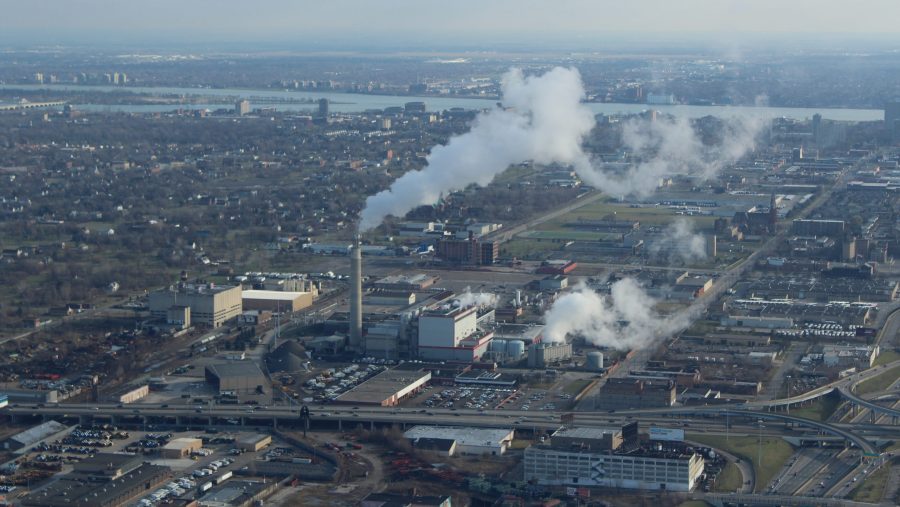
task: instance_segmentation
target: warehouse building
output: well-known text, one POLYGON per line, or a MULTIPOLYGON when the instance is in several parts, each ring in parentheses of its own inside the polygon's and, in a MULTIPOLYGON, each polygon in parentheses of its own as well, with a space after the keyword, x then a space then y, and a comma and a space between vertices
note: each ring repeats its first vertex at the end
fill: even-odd
POLYGON ((256 363, 248 361, 237 361, 212 364, 205 367, 205 379, 220 392, 225 391, 231 391, 238 394, 245 393, 264 392, 269 381, 256 363))
POLYGON ((359 405, 396 406, 404 399, 413 396, 419 392, 431 381, 432 373, 411 365, 409 367, 403 366, 386 370, 374 376, 337 397, 336 401, 341 403, 359 405))
POLYGON ((236 444, 238 448, 246 452, 257 452, 263 449, 272 443, 272 438, 270 435, 260 434, 254 434, 242 438, 237 441, 236 444))
POLYGON ((143 464, 138 467, 108 482, 98 484, 92 480, 67 476, 43 488, 31 493, 21 501, 22 505, 33 507, 118 507, 126 505, 140 496, 148 494, 160 485, 171 479, 172 475, 170 468, 155 465, 143 464))
POLYGON ((425 439, 425 443, 432 446, 437 440, 455 444, 452 447, 454 454, 465 455, 504 455, 514 437, 514 429, 494 429, 467 427, 428 426, 415 426, 403 434, 415 447, 418 441, 425 439))
POLYGON ((143 463, 143 458, 139 455, 101 452, 82 460, 74 465, 74 473, 81 474, 95 481, 103 481, 114 480, 140 467, 143 463))
POLYGON ((379 290, 394 291, 420 291, 425 290, 435 284, 438 278, 433 276, 419 273, 412 275, 394 275, 383 278, 377 281, 373 285, 374 288, 379 290))
POLYGON ((600 389, 596 399, 596 406, 597 410, 622 409, 632 408, 636 409, 666 407, 673 406, 676 398, 675 387, 675 381, 662 379, 656 380, 627 377, 623 378, 610 378, 600 389))
POLYGON ((525 450, 524 469, 525 480, 544 485, 575 486, 592 486, 618 488, 676 491, 689 491, 694 488, 704 471, 704 458, 694 452, 639 449, 628 451, 607 451, 608 430, 588 428, 579 428, 577 442, 565 434, 574 430, 563 430, 558 437, 556 432, 547 443, 530 447, 525 450))
POLYGON ((9 437, 4 443, 3 448, 14 451, 25 451, 37 444, 46 439, 54 440, 60 437, 65 433, 69 431, 69 427, 56 421, 51 420, 9 437))
POLYGON ((213 284, 192 285, 188 284, 181 284, 162 290, 151 292, 149 296, 149 308, 153 318, 166 321, 170 316, 170 310, 176 310, 180 307, 188 307, 191 311, 172 311, 179 321, 179 326, 188 327, 192 324, 199 324, 211 327, 219 327, 227 321, 240 315, 242 310, 241 286, 217 286, 213 284))
POLYGON ((170 441, 160 449, 161 458, 172 459, 179 459, 189 457, 193 452, 202 448, 202 440, 197 438, 177 438, 170 441))
POLYGON ((300 311, 312 305, 313 301, 313 292, 296 292, 269 290, 246 290, 242 292, 242 300, 243 308, 249 310, 255 310, 275 312, 295 312, 300 311))

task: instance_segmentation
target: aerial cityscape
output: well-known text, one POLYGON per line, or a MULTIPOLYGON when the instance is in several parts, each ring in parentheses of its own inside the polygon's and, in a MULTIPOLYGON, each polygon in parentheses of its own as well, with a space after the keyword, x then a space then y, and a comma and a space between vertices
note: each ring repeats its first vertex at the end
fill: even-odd
POLYGON ((45 0, 5 6, 0 37, 0 506, 46 507, 453 506, 642 506, 900 506, 900 241, 900 4, 876 0, 864 9, 836 1, 664 2, 462 0, 446 5, 407 1, 261 2, 125 2, 45 0))

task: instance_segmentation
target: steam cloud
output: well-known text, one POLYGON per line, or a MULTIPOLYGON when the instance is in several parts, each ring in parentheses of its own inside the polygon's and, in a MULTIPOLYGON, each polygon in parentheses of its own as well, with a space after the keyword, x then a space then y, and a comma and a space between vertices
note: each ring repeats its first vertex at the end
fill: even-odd
POLYGON ((495 107, 477 116, 470 131, 450 139, 448 144, 435 147, 427 158, 427 166, 422 170, 408 172, 394 182, 390 188, 368 198, 360 219, 359 229, 364 232, 378 226, 387 215, 401 216, 416 207, 436 202, 440 195, 464 188, 473 183, 483 186, 491 182, 496 175, 506 170, 510 165, 530 160, 543 164, 556 163, 587 166, 587 160, 581 148, 581 140, 595 125, 593 114, 581 101, 585 95, 578 70, 558 67, 540 76, 524 76, 520 70, 514 68, 503 77, 501 85, 505 109, 495 107))
POLYGON ((617 197, 632 195, 645 196, 655 191, 664 179, 679 175, 693 176, 705 180, 714 177, 724 166, 736 162, 755 147, 757 138, 768 120, 760 116, 747 114, 723 119, 719 142, 711 145, 705 144, 688 119, 681 117, 676 118, 660 117, 652 121, 634 119, 624 123, 622 131, 622 143, 638 160, 623 171, 614 169, 607 165, 589 165, 575 168, 582 179, 587 183, 617 197))
POLYGON ((483 293, 485 292, 475 293, 471 292, 470 288, 466 287, 465 291, 461 294, 454 301, 462 307, 466 307, 474 305, 481 306, 487 306, 496 307, 498 298, 494 293, 483 293))
POLYGON ((663 232, 660 237, 653 242, 649 252, 654 255, 665 254, 670 261, 679 260, 687 263, 707 258, 706 241, 703 235, 695 232, 693 223, 683 218, 679 218, 670 224, 663 232))
POLYGON ((402 216, 417 206, 435 203, 442 194, 462 189, 471 184, 486 185, 511 165, 530 160, 540 164, 558 163, 572 166, 585 182, 616 197, 651 194, 662 179, 681 174, 707 178, 714 176, 723 166, 736 161, 752 149, 764 123, 761 117, 737 116, 725 121, 718 130, 719 142, 708 147, 698 135, 689 120, 662 117, 654 121, 634 120, 623 124, 623 144, 636 158, 637 162, 623 171, 593 162, 582 149, 582 141, 595 125, 593 112, 581 101, 585 95, 579 72, 573 68, 558 67, 540 76, 524 76, 521 70, 512 69, 502 78, 501 87, 505 108, 495 107, 477 116, 470 131, 454 137, 445 145, 435 147, 427 158, 427 166, 421 170, 408 172, 393 182, 390 188, 369 197, 361 214, 359 228, 362 233, 378 226, 387 215, 402 216))
POLYGON ((687 327, 690 321, 686 313, 665 317, 660 315, 653 309, 655 302, 634 279, 626 278, 614 283, 608 296, 599 294, 583 284, 579 284, 575 289, 559 298, 545 315, 546 326, 543 334, 550 342, 564 342, 567 335, 580 335, 594 345, 622 350, 637 349, 648 346, 661 336, 677 332, 687 327))

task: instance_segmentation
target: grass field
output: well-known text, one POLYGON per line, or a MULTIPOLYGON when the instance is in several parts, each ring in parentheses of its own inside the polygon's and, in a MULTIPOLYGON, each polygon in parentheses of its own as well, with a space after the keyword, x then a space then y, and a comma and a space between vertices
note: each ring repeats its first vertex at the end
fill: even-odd
POLYGON ((728 463, 717 478, 714 487, 714 491, 719 492, 733 492, 739 490, 743 483, 743 479, 739 467, 733 463, 728 463))
POLYGON ((837 396, 828 395, 819 398, 815 400, 809 405, 798 408, 792 408, 789 415, 802 417, 818 421, 826 421, 834 412, 841 403, 841 399, 837 396))
POLYGON ((900 366, 896 366, 883 372, 876 376, 860 383, 856 389, 856 394, 861 395, 880 391, 886 389, 900 377, 900 366))
POLYGON ((889 349, 883 350, 875 360, 873 364, 876 366, 893 362, 893 361, 900 360, 900 353, 894 350, 889 349))
POLYGON ((582 391, 587 385, 591 383, 591 380, 587 379, 583 379, 579 380, 575 380, 571 382, 563 388, 563 392, 574 395, 576 395, 582 391))
POLYGON ((759 492, 764 490, 775 474, 779 472, 782 466, 794 452, 793 448, 786 442, 780 438, 774 437, 762 437, 760 454, 758 447, 758 439, 752 436, 732 437, 727 440, 725 436, 718 436, 691 434, 685 438, 729 452, 751 462, 753 466, 756 478, 755 491, 759 492), (757 456, 761 454, 762 458, 762 463, 758 463, 757 456))
POLYGON ((706 501, 700 500, 690 500, 680 503, 678 507, 709 507, 710 505, 706 501))
POLYGON ((885 486, 890 474, 892 462, 882 467, 867 478, 855 489, 850 493, 850 499, 859 502, 876 503, 880 502, 885 486))

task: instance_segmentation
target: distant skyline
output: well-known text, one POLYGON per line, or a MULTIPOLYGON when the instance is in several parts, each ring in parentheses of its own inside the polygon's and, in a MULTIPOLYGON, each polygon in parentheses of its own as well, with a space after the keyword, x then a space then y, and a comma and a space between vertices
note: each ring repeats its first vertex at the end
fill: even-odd
POLYGON ((473 47, 479 44, 549 44, 555 47, 580 47, 602 42, 650 44, 662 40, 706 41, 715 44, 795 40, 808 45, 838 45, 846 41, 900 42, 896 22, 900 17, 900 1, 892 0, 641 0, 457 0, 441 2, 426 0, 338 0, 316 1, 264 0, 253 2, 234 0, 26 0, 0 0, 0 44, 11 46, 63 44, 107 46, 202 44, 238 45, 244 43, 303 45, 315 50, 336 47, 419 46, 473 47))

